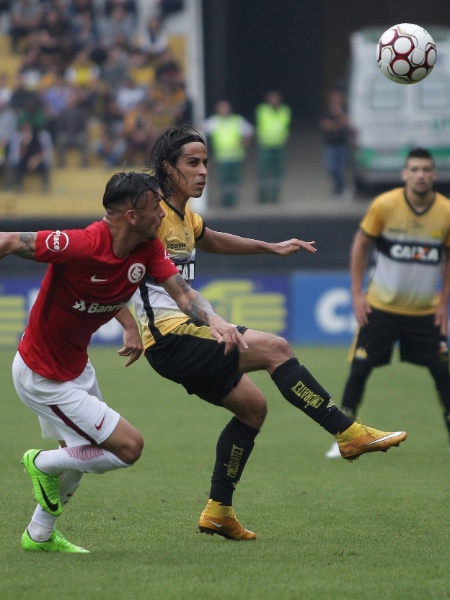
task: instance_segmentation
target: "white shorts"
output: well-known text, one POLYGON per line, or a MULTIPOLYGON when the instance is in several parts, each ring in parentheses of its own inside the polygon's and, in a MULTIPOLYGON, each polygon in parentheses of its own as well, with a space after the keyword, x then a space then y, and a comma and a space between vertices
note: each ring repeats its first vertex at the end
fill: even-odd
POLYGON ((13 362, 12 372, 16 390, 22 402, 38 415, 41 426, 43 438, 48 439, 64 440, 67 446, 74 446, 90 444, 98 445, 105 441, 114 431, 121 416, 103 401, 96 379, 95 371, 89 360, 81 376, 66 383, 45 378, 32 371, 25 363, 18 352, 13 362))

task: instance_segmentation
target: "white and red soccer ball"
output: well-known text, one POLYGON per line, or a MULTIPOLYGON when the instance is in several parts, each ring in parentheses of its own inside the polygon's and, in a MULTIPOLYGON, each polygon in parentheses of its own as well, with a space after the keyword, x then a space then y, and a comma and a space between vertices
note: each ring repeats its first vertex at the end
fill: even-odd
POLYGON ((437 53, 435 42, 429 33, 420 26, 408 23, 403 23, 391 27, 383 33, 377 45, 377 63, 384 75, 394 82, 402 84, 411 84, 419 82, 429 75, 435 65, 437 53))

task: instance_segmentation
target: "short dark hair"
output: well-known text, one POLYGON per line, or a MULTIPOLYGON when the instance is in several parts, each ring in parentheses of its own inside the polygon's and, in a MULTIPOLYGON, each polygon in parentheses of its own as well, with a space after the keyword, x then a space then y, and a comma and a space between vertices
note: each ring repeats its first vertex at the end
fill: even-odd
POLYGON ((176 164, 182 153, 182 149, 186 144, 194 142, 200 142, 206 146, 205 140, 197 130, 188 124, 185 124, 178 127, 175 126, 167 128, 156 140, 150 154, 150 159, 149 170, 156 178, 162 191, 164 197, 170 197, 176 190, 176 185, 164 166, 165 161, 176 168, 176 164))
POLYGON ((409 158, 414 158, 427 159, 432 161, 434 166, 434 160, 432 155, 430 151, 427 149, 420 147, 415 147, 408 152, 406 159, 407 162, 409 158))
POLYGON ((146 173, 131 172, 123 172, 115 173, 107 182, 103 198, 103 205, 106 209, 111 208, 116 208, 120 205, 130 202, 134 208, 142 194, 149 190, 153 192, 155 195, 159 195, 160 191, 159 185, 155 177, 146 173))

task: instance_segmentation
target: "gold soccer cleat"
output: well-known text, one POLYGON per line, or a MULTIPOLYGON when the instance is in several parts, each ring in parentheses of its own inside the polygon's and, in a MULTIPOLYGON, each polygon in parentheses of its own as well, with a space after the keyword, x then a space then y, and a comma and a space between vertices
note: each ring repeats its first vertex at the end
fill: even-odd
POLYGON ((345 432, 340 437, 344 439, 337 439, 341 457, 347 460, 355 460, 361 455, 365 453, 381 451, 385 452, 392 447, 397 446, 407 438, 407 433, 402 431, 390 432, 380 431, 362 424, 363 423, 355 423, 345 432), (354 431, 349 431, 356 427, 358 428, 352 437, 348 437, 354 431))
POLYGON ((209 500, 207 505, 202 513, 198 524, 200 532, 212 535, 216 534, 230 540, 240 541, 247 540, 256 540, 256 534, 246 529, 240 524, 232 507, 221 507, 221 509, 226 509, 226 516, 216 516, 209 510, 213 501, 209 500))

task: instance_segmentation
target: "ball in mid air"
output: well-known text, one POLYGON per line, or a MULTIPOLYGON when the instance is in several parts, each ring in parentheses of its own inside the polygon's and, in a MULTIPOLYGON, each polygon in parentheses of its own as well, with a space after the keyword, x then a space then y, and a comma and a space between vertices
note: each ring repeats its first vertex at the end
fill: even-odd
POLYGON ((408 23, 403 23, 391 27, 382 34, 377 45, 377 63, 384 75, 394 82, 402 84, 411 84, 419 82, 429 75, 435 65, 437 54, 436 45, 432 37, 423 27, 408 23))

